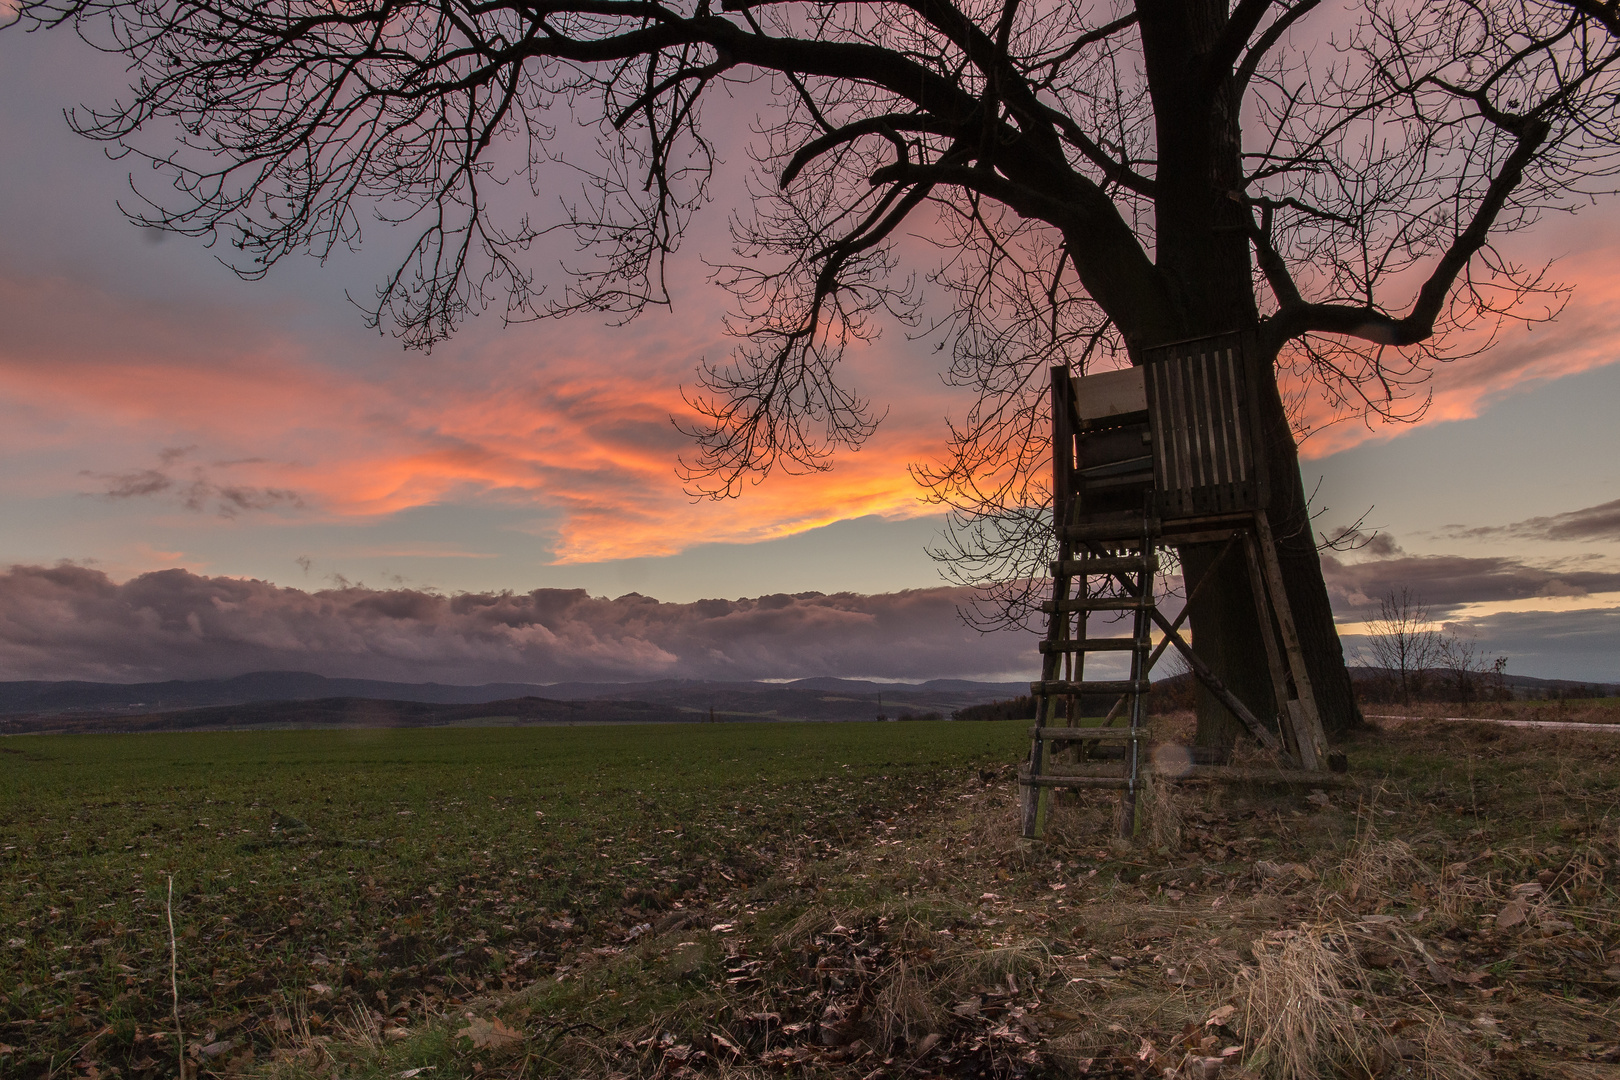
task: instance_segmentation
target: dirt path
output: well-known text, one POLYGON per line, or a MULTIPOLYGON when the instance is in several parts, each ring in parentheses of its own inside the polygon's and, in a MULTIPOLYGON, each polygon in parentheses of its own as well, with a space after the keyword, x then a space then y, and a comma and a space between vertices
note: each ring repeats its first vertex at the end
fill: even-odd
POLYGON ((1551 721, 1474 717, 1428 717, 1366 714, 1368 719, 1412 721, 1487 723, 1511 727, 1553 730, 1601 731, 1620 732, 1620 723, 1608 724, 1566 721, 1551 721))

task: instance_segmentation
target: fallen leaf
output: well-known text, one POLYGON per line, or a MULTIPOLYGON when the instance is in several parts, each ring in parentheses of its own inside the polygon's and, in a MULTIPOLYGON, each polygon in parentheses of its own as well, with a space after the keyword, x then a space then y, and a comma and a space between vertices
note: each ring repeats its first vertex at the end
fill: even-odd
POLYGON ((467 1027, 460 1030, 457 1036, 468 1038, 476 1049, 501 1049, 510 1047, 523 1040, 522 1034, 506 1025, 498 1018, 491 1020, 471 1018, 467 1027))
POLYGON ((235 1040, 220 1040, 201 1047, 198 1051, 205 1059, 212 1059, 224 1055, 236 1046, 235 1040))
POLYGON ((1213 1056, 1188 1056, 1181 1067, 1182 1074, 1192 1080, 1213 1080, 1229 1062, 1229 1058, 1213 1056))
POLYGON ((1510 927, 1524 922, 1527 916, 1527 906, 1521 899, 1514 899, 1506 904, 1499 912, 1496 919, 1496 927, 1500 929, 1510 927))
POLYGON ((1222 1026, 1235 1015, 1236 1009, 1235 1005, 1228 1004, 1215 1009, 1205 1021, 1205 1027, 1222 1026))
POLYGON ((1438 961, 1425 952, 1424 957, 1425 965, 1431 977, 1438 983, 1447 985, 1461 981, 1453 970, 1438 961))

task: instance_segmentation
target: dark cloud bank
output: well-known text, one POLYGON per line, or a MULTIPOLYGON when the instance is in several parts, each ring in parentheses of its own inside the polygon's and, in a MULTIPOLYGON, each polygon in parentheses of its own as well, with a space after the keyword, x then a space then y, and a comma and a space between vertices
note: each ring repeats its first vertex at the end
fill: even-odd
POLYGON ((1026 634, 981 635, 960 623, 955 611, 968 597, 962 589, 940 588, 876 595, 811 593, 672 604, 633 594, 609 600, 578 590, 543 589, 528 593, 439 595, 415 590, 348 587, 309 593, 260 581, 200 576, 180 569, 149 573, 119 584, 95 569, 63 564, 55 567, 15 566, 0 575, 0 679, 131 681, 225 677, 256 670, 303 670, 333 676, 458 683, 669 678, 744 679, 831 676, 901 679, 1003 677, 1035 667, 1033 640, 1026 634))
POLYGON ((1603 504, 1550 516, 1534 517, 1503 526, 1483 526, 1477 527, 1451 526, 1446 535, 1472 538, 1497 536, 1560 541, 1620 541, 1620 499, 1603 504))
MULTIPOLYGON (((1469 603, 1567 597, 1620 591, 1620 573, 1599 569, 1582 569, 1582 563, 1598 564, 1598 559, 1583 559, 1563 566, 1540 567, 1506 557, 1410 556, 1392 544, 1393 556, 1350 562, 1324 555, 1323 568, 1335 610, 1340 616, 1358 620, 1376 615, 1379 598, 1404 587, 1421 599, 1447 632, 1476 642, 1486 658, 1507 655, 1511 672, 1539 677, 1605 681, 1620 681, 1620 608, 1516 611, 1473 618, 1459 618, 1459 607, 1469 603)), ((1342 639, 1352 662, 1367 642, 1352 634, 1342 639)))
MULTIPOLYGON (((575 590, 443 595, 423 591, 352 586, 309 592, 252 580, 200 576, 183 570, 155 571, 118 584, 96 569, 67 564, 52 567, 16 566, 0 573, 0 680, 75 679, 116 682, 229 677, 256 670, 301 670, 336 677, 461 684, 493 682, 627 681, 664 678, 735 680, 829 676, 884 679, 1011 678, 1031 675, 1038 664, 1033 634, 979 634, 963 625, 955 612, 970 599, 963 588, 937 588, 876 595, 807 593, 677 604, 632 594, 609 600, 575 590)), ((1404 585, 1424 598, 1436 618, 1492 655, 1509 654, 1512 672, 1547 677, 1620 680, 1620 609, 1514 612, 1467 620, 1456 618, 1462 603, 1620 591, 1620 574, 1598 569, 1536 567, 1513 559, 1407 555, 1391 543, 1388 557, 1322 561, 1337 614, 1355 620, 1376 612, 1377 598, 1404 585)), ((1345 639, 1352 657, 1360 641, 1345 639)))
POLYGON ((1538 597, 1565 597, 1620 590, 1620 573, 1597 569, 1582 569, 1578 564, 1566 567, 1538 567, 1507 557, 1415 556, 1403 555, 1347 563, 1327 554, 1323 558, 1323 569, 1335 610, 1341 615, 1362 616, 1376 612, 1379 598, 1403 587, 1422 598, 1435 618, 1443 618, 1460 605, 1479 602, 1521 600, 1538 597))

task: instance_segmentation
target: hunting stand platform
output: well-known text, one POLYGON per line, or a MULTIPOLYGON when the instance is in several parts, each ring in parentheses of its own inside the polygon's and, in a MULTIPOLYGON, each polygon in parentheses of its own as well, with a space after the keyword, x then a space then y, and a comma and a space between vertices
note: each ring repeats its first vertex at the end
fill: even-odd
MULTIPOLYGON (((1145 772, 1144 698, 1153 664, 1173 645, 1202 684, 1261 744, 1302 773, 1319 773, 1328 766, 1325 740, 1284 584, 1267 512, 1269 488, 1256 403, 1258 380, 1252 331, 1167 345, 1150 351, 1143 365, 1074 379, 1066 366, 1052 367, 1053 505, 1057 546, 1042 654, 1042 678, 1030 686, 1036 713, 1029 759, 1019 772, 1022 832, 1031 839, 1042 835, 1053 789, 1110 788, 1122 791, 1121 829, 1129 837, 1145 772), (1228 690, 1179 633, 1209 573, 1193 584, 1180 613, 1172 623, 1158 611, 1153 585, 1162 547, 1224 542, 1211 569, 1236 553, 1245 560, 1279 714, 1275 732, 1228 690), (1086 659, 1092 652, 1128 656, 1128 678, 1087 678, 1086 659), (1113 700, 1100 726, 1083 724, 1088 706, 1113 700), (1125 623, 1130 633, 1103 630, 1102 622, 1125 623)), ((1180 774, 1212 779, 1255 779, 1255 770, 1205 764, 1185 766, 1180 774)))

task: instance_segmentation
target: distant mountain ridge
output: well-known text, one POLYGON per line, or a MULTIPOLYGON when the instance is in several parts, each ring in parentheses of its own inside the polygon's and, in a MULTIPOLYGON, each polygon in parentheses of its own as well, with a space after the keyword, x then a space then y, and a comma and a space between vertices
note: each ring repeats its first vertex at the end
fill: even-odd
MULTIPOLYGON (((887 683, 822 677, 785 683, 700 681, 673 679, 616 683, 571 682, 554 684, 492 683, 470 686, 325 677, 307 672, 255 672, 224 679, 186 680, 123 684, 82 681, 0 681, 0 714, 60 715, 70 714, 138 715, 255 703, 353 699, 444 705, 470 705, 527 698, 564 701, 609 699, 663 704, 687 710, 782 712, 781 706, 833 698, 875 715, 886 706, 901 710, 943 711, 1027 692, 1027 684, 940 679, 920 684, 887 683), (774 701, 778 708, 758 707, 774 701)), ((789 708, 784 716, 806 710, 789 708)))

